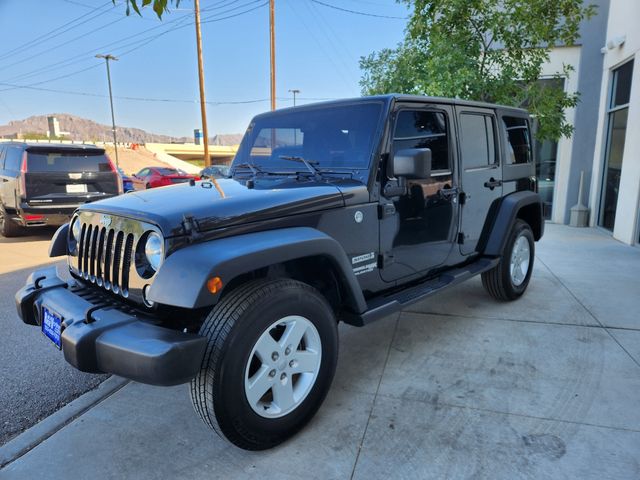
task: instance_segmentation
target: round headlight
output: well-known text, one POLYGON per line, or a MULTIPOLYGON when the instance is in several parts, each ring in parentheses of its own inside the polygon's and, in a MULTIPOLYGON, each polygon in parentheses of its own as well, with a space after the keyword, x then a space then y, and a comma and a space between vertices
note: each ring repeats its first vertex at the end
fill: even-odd
POLYGON ((71 226, 71 233, 73 240, 78 241, 80 240, 81 232, 81 228, 80 221, 78 217, 75 217, 71 226))
POLYGON ((148 236, 145 245, 145 249, 144 249, 146 258, 151 268, 155 271, 157 271, 161 264, 163 260, 163 242, 162 238, 159 234, 155 232, 151 232, 148 236))

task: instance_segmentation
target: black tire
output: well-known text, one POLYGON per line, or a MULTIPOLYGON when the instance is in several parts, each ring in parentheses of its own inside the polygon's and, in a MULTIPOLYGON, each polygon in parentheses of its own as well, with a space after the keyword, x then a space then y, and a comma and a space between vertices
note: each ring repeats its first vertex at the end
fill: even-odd
POLYGON ((152 188, 150 184, 148 182, 145 186, 145 189, 150 189, 152 188))
MULTIPOLYGON (((324 297, 315 289, 304 283, 287 279, 274 280, 257 280, 237 288, 226 296, 213 308, 200 329, 200 333, 209 339, 199 374, 191 382, 191 397, 194 408, 206 425, 237 446, 247 450, 263 450, 278 445, 299 431, 314 415, 322 403, 330 387, 336 369, 338 350, 337 322, 331 308, 324 297), (256 413, 248 400, 245 391, 245 376, 249 371, 254 348, 261 337, 276 321, 292 315, 298 315, 312 323, 319 335, 321 352, 318 372, 306 395, 292 411, 278 418, 266 418, 256 413)), ((291 381, 293 386, 295 377, 291 374, 291 381)))
POLYGON ((490 295, 498 300, 505 301, 510 301, 519 298, 525 291, 529 283, 533 267, 535 256, 535 244, 533 234, 529 225, 522 220, 518 219, 509 235, 503 256, 497 266, 481 275, 483 285, 490 295), (524 278, 520 284, 515 284, 511 274, 511 260, 513 251, 517 240, 522 237, 528 242, 529 250, 529 259, 527 271, 525 273, 524 278))
POLYGON ((4 208, 4 206, 0 205, 0 235, 8 238, 21 236, 25 234, 25 228, 9 218, 4 208))

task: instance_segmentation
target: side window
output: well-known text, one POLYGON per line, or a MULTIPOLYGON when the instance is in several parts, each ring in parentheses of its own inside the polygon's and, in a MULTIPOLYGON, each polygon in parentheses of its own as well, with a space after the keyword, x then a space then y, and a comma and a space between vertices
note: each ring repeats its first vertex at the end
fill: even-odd
POLYGON ((507 133, 507 137, 508 141, 506 158, 508 164, 522 164, 532 162, 531 140, 528 122, 525 118, 504 116, 503 115, 502 120, 507 133))
POLYGON ((5 170, 16 172, 20 170, 20 164, 22 157, 22 149, 14 147, 7 147, 5 155, 5 170))
POLYGON ((0 170, 2 170, 4 169, 5 159, 5 153, 6 149, 4 147, 0 146, 0 170))
POLYGON ((398 113, 393 142, 393 150, 398 151, 403 149, 420 148, 430 148, 432 153, 432 172, 451 172, 448 143, 446 114, 438 111, 410 110, 403 110, 398 113))
POLYGON ((138 172, 137 176, 142 176, 140 177, 147 176, 150 172, 148 168, 144 168, 138 172))
POLYGON ((461 138, 461 151, 463 166, 465 169, 485 167, 496 164, 495 141, 493 122, 492 116, 472 113, 462 113, 460 116, 461 138))

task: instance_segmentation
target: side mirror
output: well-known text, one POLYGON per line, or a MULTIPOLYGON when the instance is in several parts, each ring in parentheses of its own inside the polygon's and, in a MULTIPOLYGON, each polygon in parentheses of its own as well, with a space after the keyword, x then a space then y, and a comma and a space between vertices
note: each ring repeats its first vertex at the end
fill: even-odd
POLYGON ((397 151, 391 158, 389 166, 389 174, 393 177, 403 177, 409 179, 424 179, 429 178, 431 171, 432 151, 426 147, 421 149, 405 149, 397 151))

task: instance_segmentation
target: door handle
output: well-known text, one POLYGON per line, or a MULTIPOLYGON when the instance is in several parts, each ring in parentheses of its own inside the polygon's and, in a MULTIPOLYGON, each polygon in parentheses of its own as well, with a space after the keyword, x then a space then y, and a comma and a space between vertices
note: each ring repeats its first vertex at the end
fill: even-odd
POLYGON ((441 198, 446 199, 450 199, 454 196, 458 194, 459 190, 457 186, 452 188, 445 188, 438 190, 438 194, 441 198))
POLYGON ((484 187, 488 188, 491 190, 502 185, 502 181, 501 180, 497 180, 492 177, 491 176, 490 180, 484 183, 484 187))

